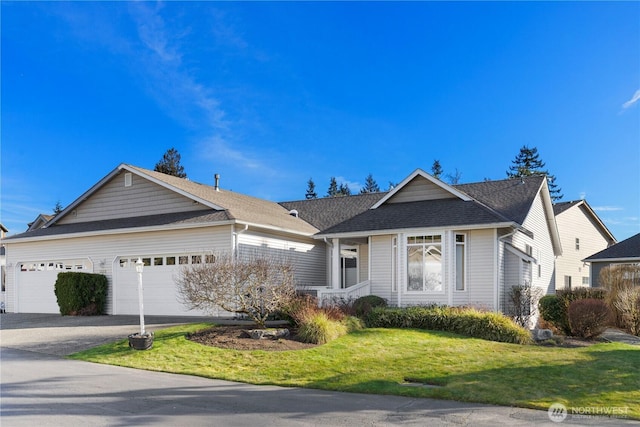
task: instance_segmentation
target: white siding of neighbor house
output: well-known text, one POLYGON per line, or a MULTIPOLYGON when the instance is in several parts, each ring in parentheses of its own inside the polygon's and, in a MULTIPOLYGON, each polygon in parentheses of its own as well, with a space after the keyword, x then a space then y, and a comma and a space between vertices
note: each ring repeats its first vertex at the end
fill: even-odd
POLYGON ((246 231, 237 233, 240 253, 252 253, 256 252, 290 260, 295 267, 296 282, 299 287, 312 286, 326 286, 326 252, 324 242, 305 237, 295 238, 287 235, 262 232, 250 228, 246 231))
POLYGON ((371 277, 369 278, 371 286, 371 294, 379 296, 385 299, 392 305, 396 304, 396 297, 395 293, 392 294, 392 235, 385 235, 383 236, 373 236, 370 238, 371 250, 371 277))
POLYGON ((526 242, 531 245, 533 249, 532 256, 536 259, 536 263, 531 265, 532 273, 532 285, 539 287, 544 294, 555 293, 554 273, 555 267, 555 256, 549 228, 543 205, 542 195, 539 193, 535 199, 529 212, 523 224, 525 228, 533 233, 533 240, 521 233, 516 233, 517 238, 515 239, 516 245, 520 250, 526 250, 522 243, 526 242))
POLYGON ((495 296, 497 280, 495 276, 496 272, 495 266, 496 242, 493 229, 485 230, 473 230, 466 233, 466 250, 467 258, 466 291, 455 291, 455 280, 453 283, 453 305, 469 305, 480 308, 495 310, 499 309, 495 305, 495 296))
MULTIPOLYGON (((215 251, 232 250, 232 234, 231 225, 222 226, 201 228, 132 233, 116 233, 92 237, 82 237, 26 242, 9 242, 7 246, 8 262, 12 266, 7 269, 7 311, 20 313, 20 307, 16 307, 17 294, 20 290, 20 284, 16 287, 16 269, 21 262, 36 261, 45 261, 61 259, 87 259, 93 264, 93 273, 106 274, 109 284, 109 296, 106 313, 113 314, 113 286, 115 262, 117 257, 124 256, 130 257, 188 253, 204 253, 215 251)), ((50 283, 52 293, 54 283, 50 283)), ((28 280, 26 273, 23 277, 28 280)))
POLYGON ((585 207, 581 205, 572 207, 556 216, 563 252, 562 256, 556 258, 556 270, 555 283, 556 289, 563 289, 565 285, 565 276, 571 276, 572 288, 583 286, 583 277, 589 278, 589 283, 597 284, 597 279, 590 278, 589 265, 582 262, 582 259, 606 249, 610 243, 607 236, 601 232, 601 228, 592 218, 585 207), (579 238, 579 249, 576 249, 576 238, 579 238))
POLYGON ((398 203, 418 201, 443 199, 448 198, 455 198, 455 196, 432 182, 420 176, 417 176, 397 193, 390 198, 386 203, 398 203))
POLYGON ((57 222, 63 224, 122 218, 210 209, 209 207, 199 204, 188 198, 134 174, 132 174, 132 185, 125 188, 125 177, 126 171, 121 171, 102 187, 92 194, 90 198, 80 204, 57 222))

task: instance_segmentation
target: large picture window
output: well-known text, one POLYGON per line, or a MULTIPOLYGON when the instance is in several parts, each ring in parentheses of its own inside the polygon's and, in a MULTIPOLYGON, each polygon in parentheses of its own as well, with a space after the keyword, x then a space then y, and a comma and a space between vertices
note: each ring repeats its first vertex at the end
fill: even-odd
POLYGON ((439 235, 427 235, 425 236, 416 236, 408 237, 407 244, 407 291, 412 292, 443 292, 442 275, 442 237, 439 235))

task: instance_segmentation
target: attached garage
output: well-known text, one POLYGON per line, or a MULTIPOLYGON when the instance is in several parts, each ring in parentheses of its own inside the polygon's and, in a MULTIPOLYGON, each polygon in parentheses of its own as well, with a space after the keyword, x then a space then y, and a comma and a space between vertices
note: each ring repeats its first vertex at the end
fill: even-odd
MULTIPOLYGON (((186 254, 178 255, 171 254, 167 255, 140 256, 144 264, 143 277, 143 293, 144 313, 150 315, 173 315, 200 316, 209 314, 204 312, 195 310, 190 311, 179 301, 179 297, 174 279, 178 274, 181 267, 188 264, 201 262, 206 255, 196 254, 186 254)), ((138 287, 138 275, 135 269, 135 263, 139 256, 123 256, 117 258, 114 264, 114 284, 113 288, 114 314, 125 315, 139 314, 138 287)), ((227 312, 221 312, 213 315, 223 315, 227 312)))
POLYGON ((67 271, 92 272, 92 266, 91 262, 85 259, 68 259, 66 260, 52 260, 21 262, 17 263, 16 273, 17 291, 17 301, 18 311, 24 313, 58 313, 60 312, 54 290, 58 273, 67 271))

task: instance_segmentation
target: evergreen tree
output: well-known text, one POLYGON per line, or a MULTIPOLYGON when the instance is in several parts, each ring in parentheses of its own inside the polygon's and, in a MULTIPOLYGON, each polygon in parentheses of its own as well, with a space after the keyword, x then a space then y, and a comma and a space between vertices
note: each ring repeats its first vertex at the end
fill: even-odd
POLYGON ((61 211, 62 213, 63 208, 59 200, 58 200, 54 206, 53 215, 58 215, 61 211))
POLYGON ((433 163, 431 169, 432 175, 439 180, 443 172, 440 162, 436 159, 433 163))
POLYGON ((380 191, 380 189, 378 185, 374 179, 373 178, 371 173, 366 177, 365 181, 365 185, 360 191, 361 194, 368 193, 375 193, 380 191))
POLYGON ((351 195, 351 192, 347 184, 345 183, 341 183, 339 187, 338 194, 338 196, 347 196, 351 195))
POLYGON ((519 178, 529 176, 546 176, 547 178, 549 190, 553 202, 560 200, 563 196, 560 189, 555 182, 555 176, 550 174, 547 170, 544 169, 545 163, 541 160, 536 147, 523 146, 507 171, 507 178, 519 178))
POLYGON ((313 178, 310 178, 307 183, 308 185, 305 197, 307 198, 305 199, 317 199, 317 194, 315 191, 315 184, 312 179, 313 178))
POLYGON ((181 157, 177 150, 172 147, 166 151, 162 158, 155 166, 154 171, 163 173, 181 178, 186 178, 187 174, 184 172, 184 168, 180 164, 181 157))
POLYGON ((330 183, 327 194, 327 197, 335 197, 338 195, 339 191, 336 179, 335 177, 331 177, 330 179, 330 183))

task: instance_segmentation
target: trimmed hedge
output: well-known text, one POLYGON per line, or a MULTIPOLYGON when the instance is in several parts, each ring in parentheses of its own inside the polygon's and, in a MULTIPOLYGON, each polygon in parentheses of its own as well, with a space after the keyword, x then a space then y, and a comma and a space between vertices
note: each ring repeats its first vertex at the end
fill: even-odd
POLYGON ((368 314, 373 308, 378 307, 387 307, 387 301, 379 296, 373 295, 367 295, 358 298, 354 301, 352 307, 355 315, 362 318, 368 314))
POLYGON ((482 312, 472 308, 465 308, 442 306, 416 306, 405 308, 375 308, 366 316, 365 321, 367 327, 395 328, 411 328, 446 331, 462 335, 494 341, 521 344, 531 343, 531 336, 529 331, 517 325, 509 318, 500 313, 490 312, 482 312))
POLYGON ((540 311, 541 316, 544 320, 549 322, 567 335, 571 335, 572 332, 569 320, 568 311, 570 304, 575 301, 586 299, 604 300, 607 295, 607 291, 600 288, 578 288, 571 290, 557 290, 555 295, 547 295, 540 299, 538 307, 540 311))
POLYGON ((107 294, 108 284, 106 276, 99 274, 95 274, 75 272, 63 272, 58 274, 54 289, 61 315, 99 315, 104 314, 105 305, 107 300, 107 294))

